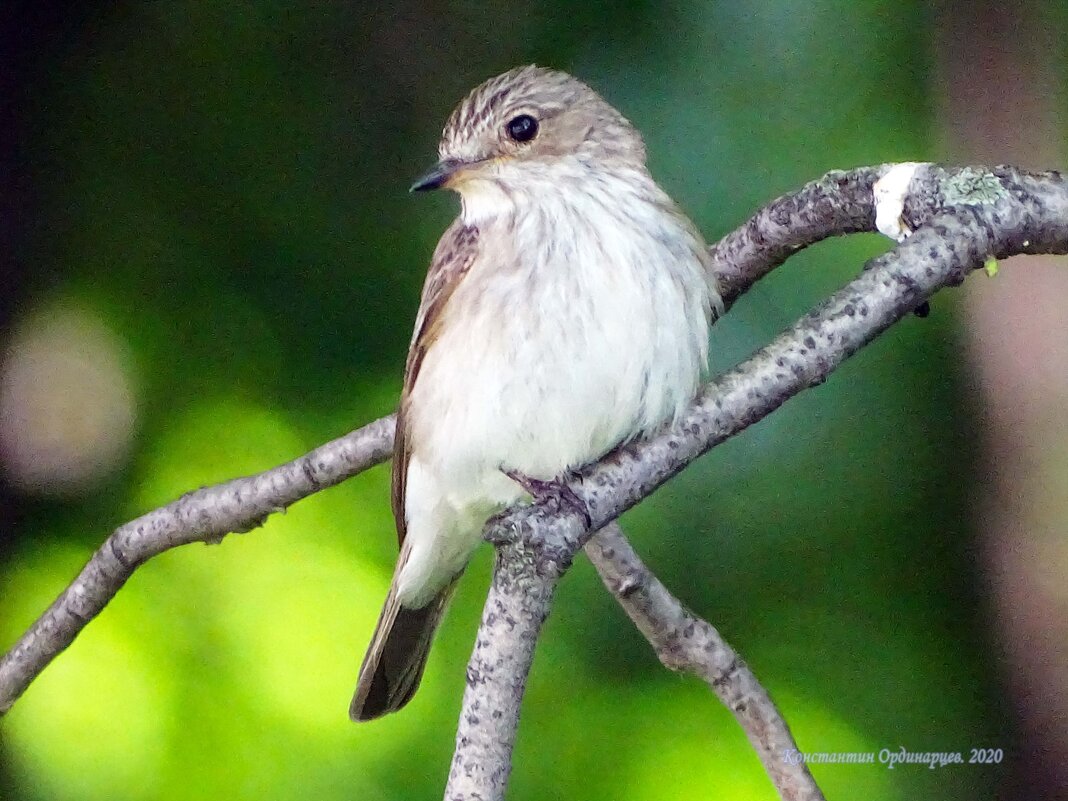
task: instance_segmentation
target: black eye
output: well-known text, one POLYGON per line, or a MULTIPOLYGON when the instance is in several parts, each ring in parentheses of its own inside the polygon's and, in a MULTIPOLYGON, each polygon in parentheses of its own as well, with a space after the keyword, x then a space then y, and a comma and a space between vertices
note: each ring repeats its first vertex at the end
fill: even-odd
POLYGON ((511 119, 506 125, 506 130, 510 138, 517 142, 523 143, 528 142, 534 138, 538 132, 538 122, 532 116, 524 114, 511 119))

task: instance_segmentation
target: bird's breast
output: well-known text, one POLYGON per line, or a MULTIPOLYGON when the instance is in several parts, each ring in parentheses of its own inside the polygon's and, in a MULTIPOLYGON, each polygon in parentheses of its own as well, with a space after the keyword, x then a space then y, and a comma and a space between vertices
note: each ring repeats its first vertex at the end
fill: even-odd
POLYGON ((701 246, 675 217, 653 205, 614 210, 592 201, 541 205, 481 227, 478 258, 448 302, 438 338, 428 352, 409 400, 412 447, 421 460, 462 484, 502 466, 547 479, 597 458, 621 442, 658 426, 679 412, 694 395, 706 356, 710 288, 697 252, 701 246))

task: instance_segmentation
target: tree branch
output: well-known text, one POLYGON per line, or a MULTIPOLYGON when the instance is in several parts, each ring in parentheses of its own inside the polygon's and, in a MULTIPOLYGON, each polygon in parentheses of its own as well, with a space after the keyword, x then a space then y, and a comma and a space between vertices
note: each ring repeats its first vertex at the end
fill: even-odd
POLYGON ((392 414, 326 444, 297 459, 257 475, 236 479, 189 493, 116 529, 93 555, 74 580, 0 661, 0 715, 7 711, 48 663, 71 643, 89 621, 99 614, 141 564, 168 549, 195 542, 218 543, 227 533, 246 532, 262 525, 270 514, 282 511, 297 501, 386 460, 391 454, 396 420, 392 414))
MULTIPOLYGON (((325 445, 298 459, 252 477, 240 478, 190 493, 115 530, 70 585, 0 660, 0 715, 7 711, 34 679, 105 606, 142 562, 171 548, 195 542, 215 542, 231 532, 247 532, 263 524, 268 516, 319 490, 334 485, 386 459, 391 455, 394 419, 392 414, 325 445)), ((711 249, 725 304, 730 304, 752 284, 799 249, 835 234, 871 229, 871 187, 886 168, 878 167, 831 173, 803 187, 799 192, 777 199, 711 249)))
MULTIPOLYGON (((447 798, 486 801, 503 798, 522 693, 537 636, 559 577, 590 536, 708 450, 765 416, 801 390, 819 384, 843 361, 945 285, 957 284, 989 257, 1068 251, 1068 191, 1060 174, 1031 175, 1008 167, 948 169, 919 164, 902 189, 900 216, 905 227, 916 232, 897 249, 868 263, 861 275, 740 366, 707 384, 679 424, 649 439, 631 443, 581 471, 568 488, 587 508, 575 509, 557 496, 545 497, 493 520, 486 537, 498 547, 497 567, 471 664, 447 798), (515 648, 504 654, 497 641, 515 648)), ((389 416, 277 469, 192 493, 116 530, 67 589, 0 661, 0 712, 5 711, 57 653, 65 648, 143 561, 167 549, 193 541, 217 541, 229 531, 246 531, 263 523, 268 515, 389 457, 394 421, 389 416)), ((833 173, 773 202, 710 250, 728 304, 792 253, 827 236, 875 229, 875 182, 900 169, 884 166, 833 173)))
POLYGON ((539 634, 550 609, 557 582, 569 565, 556 562, 543 550, 523 537, 499 544, 491 584, 472 655, 468 663, 466 686, 457 734, 457 743, 445 793, 446 801, 466 799, 503 798, 512 763, 511 756, 518 727, 519 710, 539 634))
MULTIPOLYGON (((948 170, 932 165, 919 166, 904 204, 904 221, 915 232, 895 249, 866 263, 862 274, 828 298, 764 348, 732 370, 706 384, 679 423, 649 439, 631 443, 580 472, 569 488, 586 504, 592 531, 602 527, 645 497, 703 453, 766 416, 802 390, 822 383, 840 364, 943 287, 960 284, 969 273, 990 259, 1023 253, 1068 253, 1068 184, 1059 173, 1033 175, 1007 167, 948 170)), ((783 242, 779 247, 801 247, 808 242, 791 243, 786 233, 796 201, 789 195, 770 204, 785 219, 769 235, 753 232, 752 242, 783 242)), ((536 504, 516 511, 510 518, 515 525, 544 514, 536 504)), ((797 209, 798 226, 808 232, 808 210, 797 209)), ((873 228, 875 207, 868 197, 869 226, 873 228)), ((582 543, 588 534, 574 535, 582 543)))
POLYGON ((785 720, 769 695, 746 664, 712 625, 688 611, 656 577, 636 554, 617 523, 609 523, 590 539, 585 550, 607 588, 651 645, 662 663, 671 670, 692 673, 703 679, 741 725, 783 801, 823 801, 824 797, 803 761, 786 759, 786 755, 799 751, 785 720))
MULTIPOLYGON (((583 470, 568 485, 568 496, 580 498, 586 509, 574 509, 556 493, 497 517, 488 527, 487 538, 499 547, 521 541, 530 562, 566 565, 594 532, 616 518, 702 454, 767 415, 803 389, 819 384, 846 359, 945 285, 956 285, 989 258, 1019 253, 1068 252, 1068 190, 1060 174, 1030 175, 1010 168, 945 170, 933 165, 909 165, 909 178, 900 194, 900 224, 916 232, 896 249, 867 263, 863 273, 738 367, 706 385, 681 421, 654 437, 629 444, 583 470)), ((491 714, 502 748, 490 748, 480 739, 459 735, 446 797, 450 801, 503 801, 504 787, 498 777, 507 776, 528 663, 523 664, 511 678, 498 676, 491 687, 468 678, 460 720, 491 714), (481 767, 462 784, 451 780, 466 764, 481 767)), ((725 254, 735 247, 756 274, 761 273, 761 254, 771 259, 831 232, 812 223, 813 213, 793 196, 784 196, 756 216, 772 221, 767 231, 750 224, 726 239, 725 254), (790 234, 795 219, 800 233, 795 241, 790 234)), ((537 638, 544 616, 543 599, 557 579, 547 576, 538 591, 530 593, 535 571, 529 569, 521 582, 506 575, 494 576, 494 602, 513 612, 509 636, 523 642, 537 638)), ((838 199, 847 218, 862 217, 853 204, 861 204, 871 231, 877 218, 875 196, 858 197, 857 187, 875 189, 875 182, 895 171, 884 167, 848 174, 832 174, 816 184, 829 219, 836 219, 838 199), (833 188, 842 181, 849 191, 839 198, 833 188)), ((482 620, 488 622, 494 612, 487 603, 482 620)))

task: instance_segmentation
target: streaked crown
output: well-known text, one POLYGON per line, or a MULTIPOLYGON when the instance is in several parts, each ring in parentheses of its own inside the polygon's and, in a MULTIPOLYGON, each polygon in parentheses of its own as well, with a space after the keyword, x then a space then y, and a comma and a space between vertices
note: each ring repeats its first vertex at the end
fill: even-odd
POLYGON ((565 73, 531 65, 514 69, 488 80, 473 90, 452 113, 443 131, 439 152, 442 159, 472 163, 496 159, 549 161, 570 156, 586 159, 645 165, 645 148, 641 136, 630 122, 584 83, 565 73))

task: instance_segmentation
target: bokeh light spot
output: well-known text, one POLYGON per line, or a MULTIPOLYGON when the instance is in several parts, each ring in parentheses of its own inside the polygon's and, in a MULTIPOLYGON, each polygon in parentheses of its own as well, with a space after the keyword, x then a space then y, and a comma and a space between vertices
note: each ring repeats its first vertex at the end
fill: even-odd
POLYGON ((124 344, 94 311, 71 301, 59 301, 41 307, 17 323, 0 365, 0 461, 11 482, 27 492, 50 495, 81 495, 119 466, 128 452, 137 419, 130 357, 124 344))

